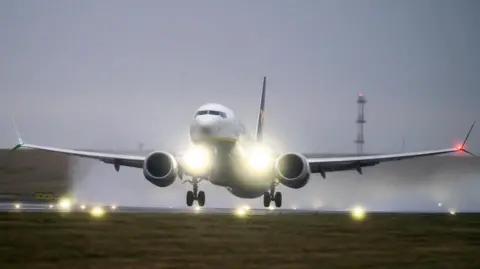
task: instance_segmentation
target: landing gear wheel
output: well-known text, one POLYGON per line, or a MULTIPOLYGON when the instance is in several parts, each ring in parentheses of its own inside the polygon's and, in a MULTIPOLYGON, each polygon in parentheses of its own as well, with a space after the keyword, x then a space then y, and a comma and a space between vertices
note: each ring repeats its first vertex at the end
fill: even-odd
POLYGON ((270 194, 269 192, 265 192, 263 196, 263 199, 264 207, 269 207, 270 205, 271 199, 270 194))
POLYGON ((205 192, 203 191, 199 191, 198 194, 197 198, 198 204, 201 207, 203 207, 205 203, 205 192))
POLYGON ((274 198, 275 204, 277 208, 280 208, 282 205, 282 196, 281 192, 276 192, 274 198))
POLYGON ((189 205, 189 207, 193 205, 194 197, 193 191, 188 191, 186 195, 186 201, 188 207, 189 205))

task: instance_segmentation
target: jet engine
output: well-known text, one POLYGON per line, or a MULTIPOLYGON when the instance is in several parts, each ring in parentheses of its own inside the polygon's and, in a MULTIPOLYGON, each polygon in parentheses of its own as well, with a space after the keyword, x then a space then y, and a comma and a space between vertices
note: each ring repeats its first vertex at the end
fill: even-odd
POLYGON ((307 184, 310 178, 310 170, 309 165, 307 159, 303 155, 294 153, 290 153, 282 155, 278 158, 276 162, 275 169, 276 176, 280 183, 290 188, 297 189, 301 188, 307 184))
POLYGON ((159 187, 165 187, 169 186, 173 184, 178 174, 178 165, 173 155, 169 153, 158 151, 156 151, 149 154, 145 160, 143 166, 143 172, 146 179, 153 184, 159 187))

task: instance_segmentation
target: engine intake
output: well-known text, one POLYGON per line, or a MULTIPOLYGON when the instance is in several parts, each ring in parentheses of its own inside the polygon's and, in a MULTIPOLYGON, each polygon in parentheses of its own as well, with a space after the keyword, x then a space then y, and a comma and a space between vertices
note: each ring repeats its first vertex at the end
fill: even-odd
POLYGON ((310 172, 309 165, 307 159, 303 155, 295 153, 289 153, 281 156, 277 159, 275 169, 277 177, 280 183, 290 188, 297 189, 301 188, 307 184, 310 178, 310 172))
POLYGON ((177 162, 173 156, 169 153, 156 151, 149 154, 145 160, 143 167, 143 172, 146 179, 153 184, 159 187, 165 187, 169 186, 173 184, 178 174, 178 166, 177 162))

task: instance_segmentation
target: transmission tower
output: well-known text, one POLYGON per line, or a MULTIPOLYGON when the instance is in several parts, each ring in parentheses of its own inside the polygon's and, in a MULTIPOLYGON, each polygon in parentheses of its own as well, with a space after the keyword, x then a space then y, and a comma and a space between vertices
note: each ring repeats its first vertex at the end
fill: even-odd
POLYGON ((363 146, 365 142, 364 139, 364 125, 366 122, 364 114, 364 108, 366 103, 366 99, 362 93, 361 92, 358 96, 357 102, 358 108, 358 114, 356 123, 358 124, 357 139, 356 138, 355 142, 357 145, 357 154, 362 156, 363 152, 363 146))

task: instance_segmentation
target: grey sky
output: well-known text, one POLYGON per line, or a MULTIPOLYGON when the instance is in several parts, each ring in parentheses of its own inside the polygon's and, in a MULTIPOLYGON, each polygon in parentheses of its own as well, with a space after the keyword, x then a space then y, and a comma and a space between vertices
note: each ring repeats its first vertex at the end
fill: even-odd
MULTIPOLYGON (((364 92, 368 101, 366 112, 365 151, 376 152, 397 151, 401 149, 401 136, 405 136, 408 150, 413 150, 451 146, 455 139, 462 139, 472 121, 480 118, 480 52, 480 16, 480 1, 413 1, 329 1, 311 0, 179 1, 5 1, 0 1, 0 91, 0 146, 7 147, 16 141, 9 114, 14 113, 24 139, 33 143, 76 148, 134 148, 139 141, 145 142, 147 148, 170 149, 186 143, 188 124, 196 108, 206 102, 219 102, 230 107, 253 129, 258 105, 262 76, 268 76, 266 133, 285 149, 312 152, 354 152, 356 107, 355 102, 358 92, 364 92)), ((480 127, 472 134, 470 147, 473 151, 480 152, 480 127)))

